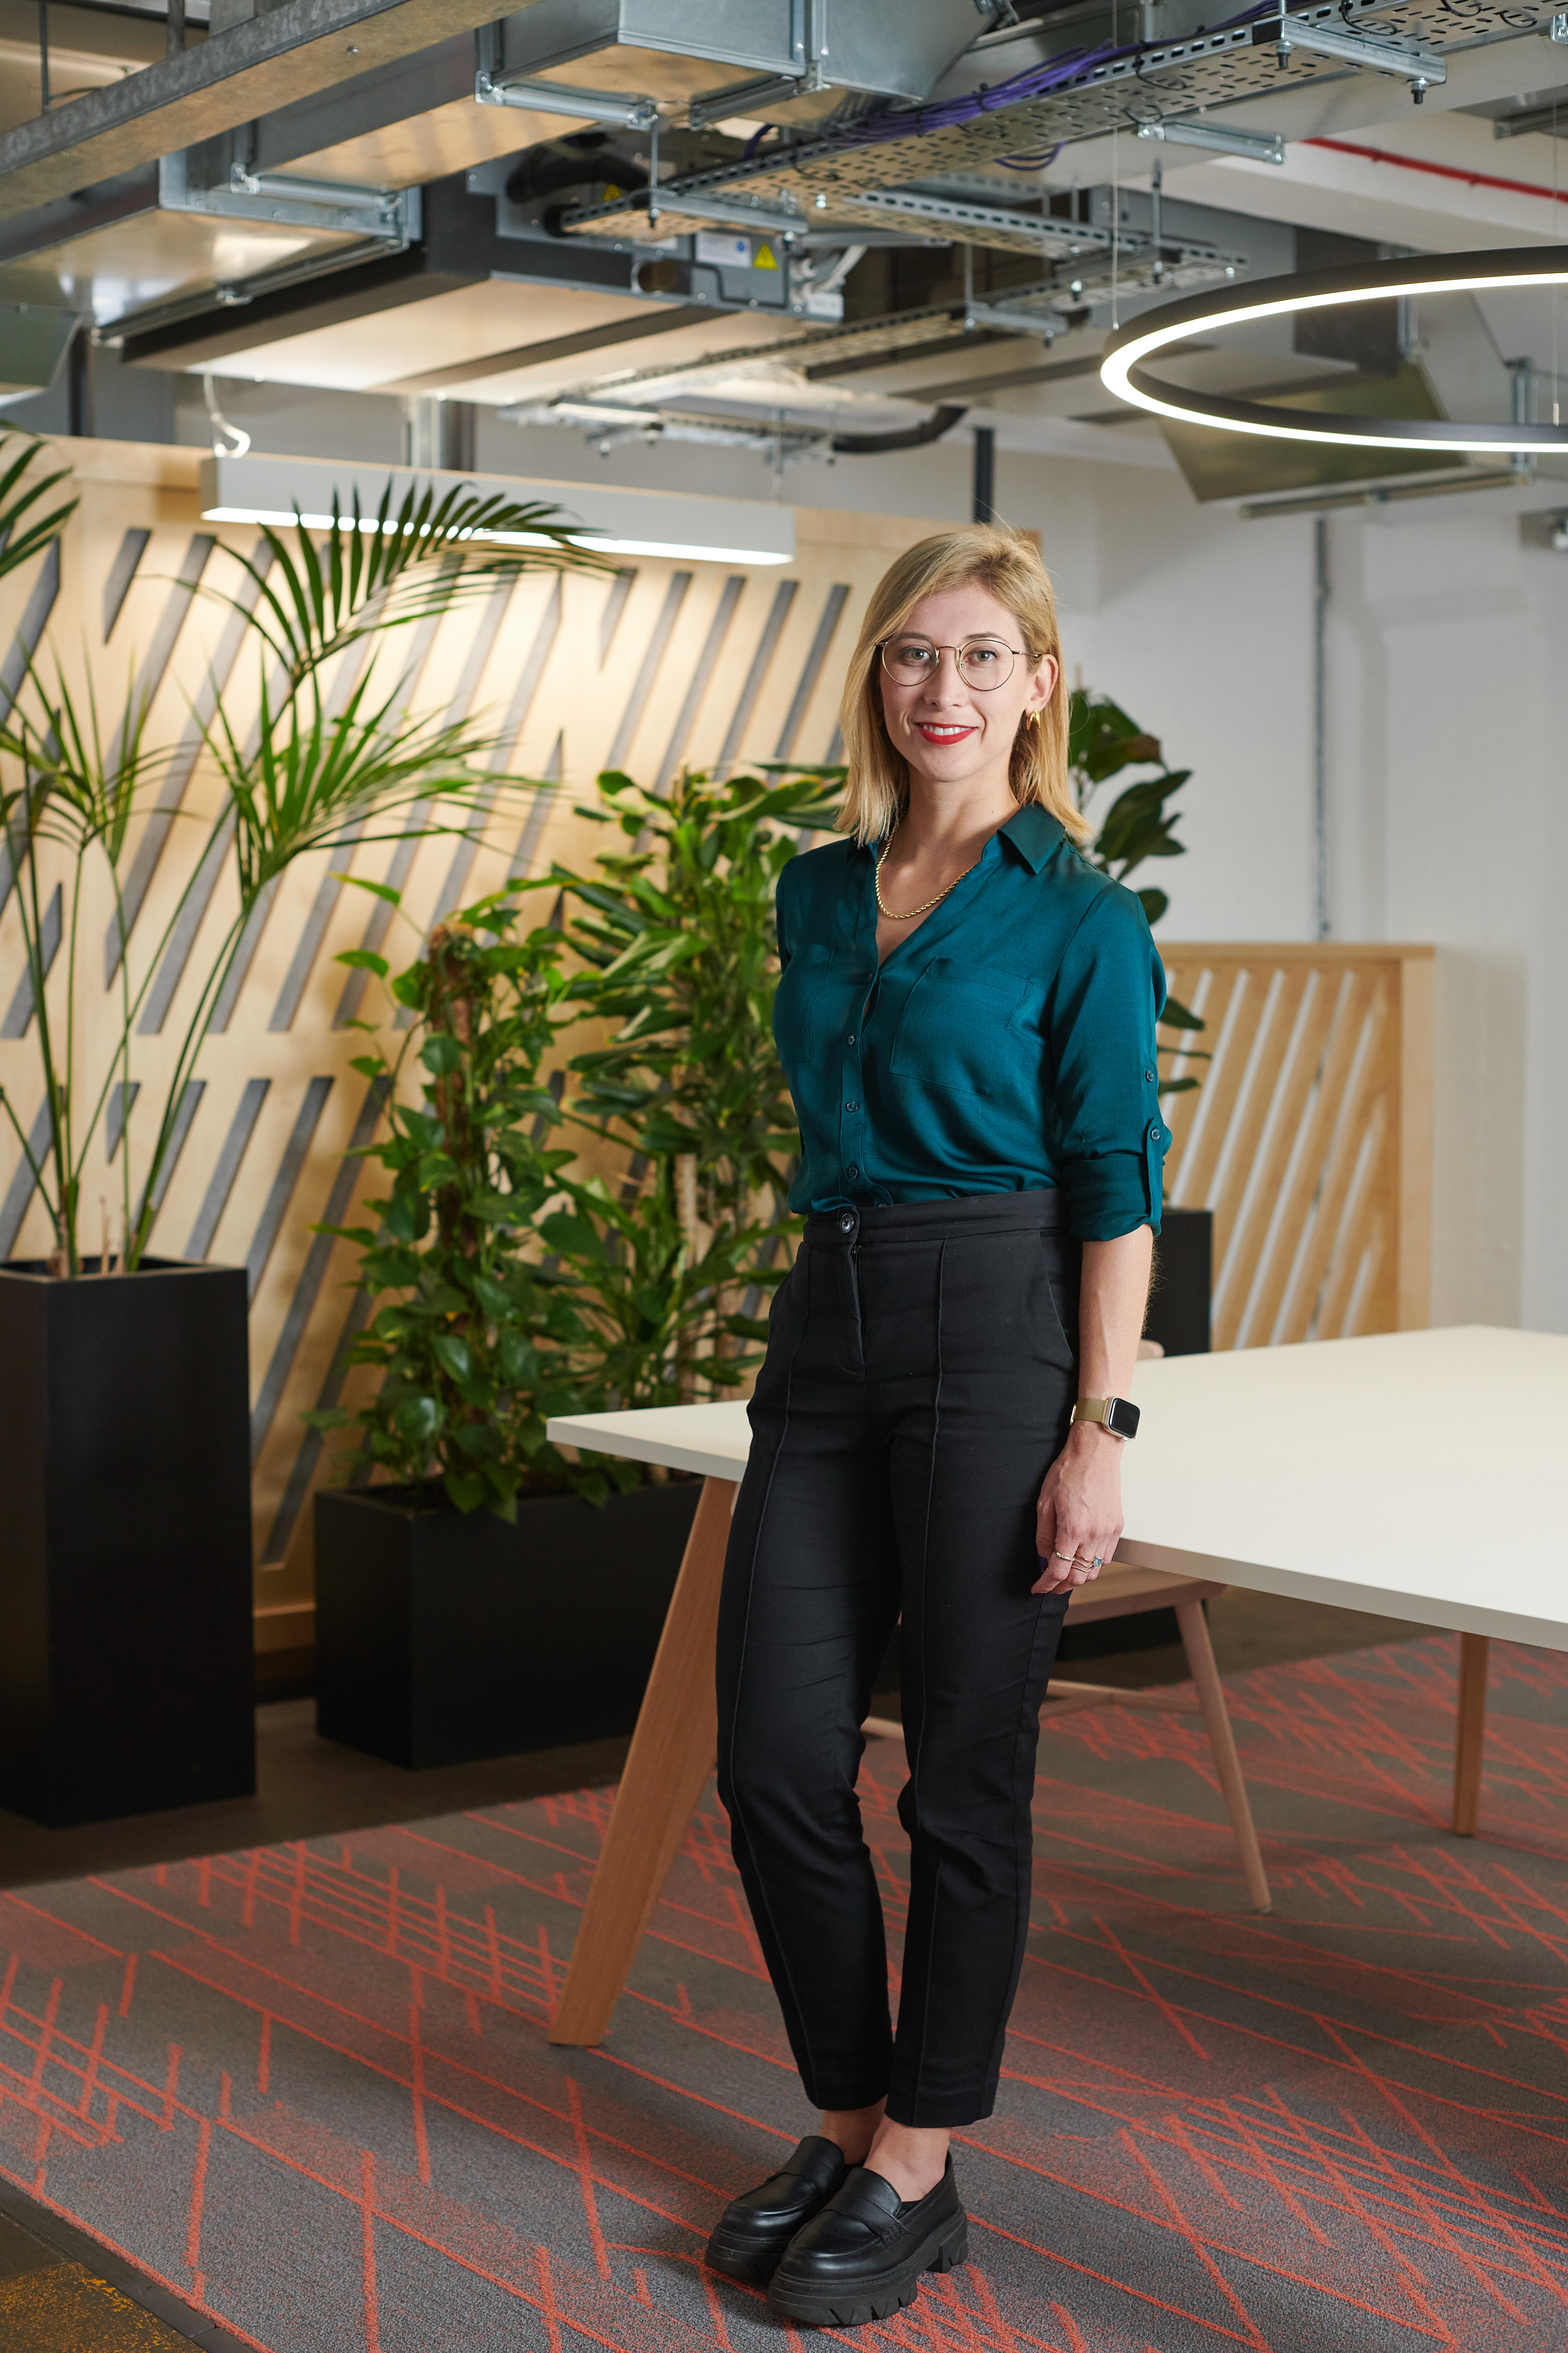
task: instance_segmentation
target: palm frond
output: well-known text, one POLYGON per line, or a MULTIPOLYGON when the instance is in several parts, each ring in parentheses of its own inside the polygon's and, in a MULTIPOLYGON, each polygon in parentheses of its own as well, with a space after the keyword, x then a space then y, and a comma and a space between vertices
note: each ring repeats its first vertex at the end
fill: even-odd
POLYGON ((241 751, 220 705, 218 731, 208 731, 208 743, 224 780, 236 821, 235 849, 243 903, 247 905, 299 856, 363 839, 364 826, 397 817, 396 834, 464 831, 464 826, 430 814, 416 817, 416 806, 453 798, 472 802, 477 788, 503 793, 524 781, 480 772, 501 741, 494 733, 462 723, 411 716, 399 706, 399 691, 373 704, 363 679, 340 711, 330 711, 318 696, 293 699, 274 714, 264 687, 260 728, 255 751, 241 751))
POLYGON ((73 479, 68 467, 48 474, 28 474, 46 445, 36 436, 0 429, 0 576, 19 567, 59 535, 80 500, 77 493, 41 515, 33 512, 48 494, 73 479), (13 455, 9 448, 19 443, 13 455))

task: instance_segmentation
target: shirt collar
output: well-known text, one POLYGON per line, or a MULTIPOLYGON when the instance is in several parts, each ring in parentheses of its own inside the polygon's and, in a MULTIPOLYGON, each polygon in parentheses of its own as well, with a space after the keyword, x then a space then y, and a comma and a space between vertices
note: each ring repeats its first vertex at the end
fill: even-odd
MULTIPOLYGON (((1009 846, 1037 874, 1040 871, 1065 836, 1064 825, 1037 802, 1022 806, 994 839, 1009 846)), ((886 846, 885 839, 871 843, 851 845, 874 862, 886 846)))
POLYGON ((1008 845, 1037 874, 1063 839, 1066 830, 1060 819, 1051 815, 1038 803, 1025 804, 999 832, 997 839, 1008 845))

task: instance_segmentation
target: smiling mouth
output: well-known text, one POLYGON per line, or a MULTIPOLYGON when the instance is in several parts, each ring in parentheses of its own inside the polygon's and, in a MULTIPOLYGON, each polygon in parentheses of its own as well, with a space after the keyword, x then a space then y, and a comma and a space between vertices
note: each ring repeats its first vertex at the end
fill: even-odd
POLYGON ((939 723, 916 722, 918 731, 929 741, 935 743, 955 742, 976 731, 973 725, 944 725, 939 723))

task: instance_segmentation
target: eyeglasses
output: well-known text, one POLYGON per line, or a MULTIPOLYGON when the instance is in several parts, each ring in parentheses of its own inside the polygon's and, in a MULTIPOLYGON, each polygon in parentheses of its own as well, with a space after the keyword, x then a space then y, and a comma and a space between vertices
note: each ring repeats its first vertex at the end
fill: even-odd
POLYGON ((961 678, 970 688, 984 691, 997 688, 1011 679, 1020 649, 1010 648, 1005 641, 990 637, 974 637, 955 647, 942 647, 919 636, 898 636, 879 643, 882 668, 900 685, 913 686, 939 674, 941 653, 952 650, 961 678))

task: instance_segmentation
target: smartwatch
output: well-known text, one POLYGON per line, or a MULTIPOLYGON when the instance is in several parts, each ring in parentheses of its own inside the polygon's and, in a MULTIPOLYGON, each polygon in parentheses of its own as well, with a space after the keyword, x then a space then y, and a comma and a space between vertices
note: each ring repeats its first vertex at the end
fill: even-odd
POLYGON ((1139 1408, 1129 1400, 1120 1398, 1079 1398, 1073 1408, 1071 1420, 1099 1423, 1117 1437, 1126 1440, 1136 1438, 1141 1418, 1139 1408))

